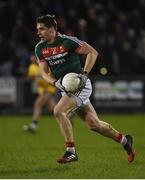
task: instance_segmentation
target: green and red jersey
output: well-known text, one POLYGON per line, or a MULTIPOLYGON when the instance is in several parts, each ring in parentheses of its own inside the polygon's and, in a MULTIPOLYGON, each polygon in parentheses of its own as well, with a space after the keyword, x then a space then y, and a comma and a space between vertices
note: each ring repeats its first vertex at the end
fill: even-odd
POLYGON ((73 72, 78 73, 78 74, 83 72, 83 69, 80 61, 81 59, 79 54, 77 54, 77 50, 82 46, 84 42, 75 37, 71 36, 63 35, 59 33, 58 34, 54 43, 50 44, 47 42, 41 41, 36 45, 35 50, 35 54, 37 58, 38 62, 45 61, 46 61, 51 70, 52 73, 56 79, 58 79, 68 73, 73 72))

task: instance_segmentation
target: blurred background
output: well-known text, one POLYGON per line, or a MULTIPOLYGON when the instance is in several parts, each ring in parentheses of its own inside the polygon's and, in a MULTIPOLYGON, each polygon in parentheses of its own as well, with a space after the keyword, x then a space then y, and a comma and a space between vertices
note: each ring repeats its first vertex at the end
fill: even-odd
MULTIPOLYGON (((67 0, 31 0, 27 1, 11 0, 8 1, 2 0, 0 2, 0 20, 1 24, 0 33, 0 114, 28 114, 32 113, 34 99, 36 98, 37 94, 36 88, 28 76, 28 68, 31 62, 30 63, 31 56, 38 41, 35 21, 36 17, 46 14, 55 14, 58 22, 58 31, 72 36, 76 36, 92 45, 99 53, 99 57, 90 75, 93 85, 93 93, 91 99, 97 111, 104 112, 144 112, 145 108, 145 25, 145 0, 89 0, 75 0, 71 1, 67 0)), ((56 100, 60 95, 56 94, 56 100)))

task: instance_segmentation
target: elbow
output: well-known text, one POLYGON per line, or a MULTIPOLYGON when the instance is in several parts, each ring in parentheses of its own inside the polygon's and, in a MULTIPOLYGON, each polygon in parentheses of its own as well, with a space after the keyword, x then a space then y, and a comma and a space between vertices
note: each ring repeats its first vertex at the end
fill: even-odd
POLYGON ((99 54, 97 50, 96 50, 93 52, 96 57, 97 58, 99 54))
POLYGON ((94 49, 92 52, 93 55, 96 60, 99 54, 98 51, 94 49))

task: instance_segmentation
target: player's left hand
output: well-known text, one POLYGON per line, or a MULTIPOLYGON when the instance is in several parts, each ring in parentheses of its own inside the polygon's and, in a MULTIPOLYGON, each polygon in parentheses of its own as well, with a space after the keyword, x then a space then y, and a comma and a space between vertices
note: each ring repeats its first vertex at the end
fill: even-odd
POLYGON ((85 87, 88 77, 87 74, 83 73, 84 74, 79 74, 78 76, 80 79, 81 80, 80 83, 79 89, 81 89, 85 87))

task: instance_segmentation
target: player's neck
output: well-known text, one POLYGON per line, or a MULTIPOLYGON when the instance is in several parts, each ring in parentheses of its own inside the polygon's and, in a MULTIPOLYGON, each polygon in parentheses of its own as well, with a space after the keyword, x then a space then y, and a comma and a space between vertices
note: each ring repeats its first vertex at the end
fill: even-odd
POLYGON ((56 40, 57 38, 57 33, 58 35, 57 31, 56 34, 54 38, 46 42, 49 44, 53 44, 56 40))
POLYGON ((56 39, 53 39, 46 42, 49 44, 53 44, 54 43, 56 39))

